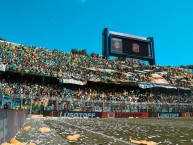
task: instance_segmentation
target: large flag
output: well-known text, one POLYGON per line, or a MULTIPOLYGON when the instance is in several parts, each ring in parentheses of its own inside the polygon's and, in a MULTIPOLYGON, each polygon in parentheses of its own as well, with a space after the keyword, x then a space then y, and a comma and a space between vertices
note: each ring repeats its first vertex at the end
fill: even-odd
POLYGON ((169 84, 169 82, 164 79, 161 75, 156 74, 152 74, 151 83, 160 84, 169 84))

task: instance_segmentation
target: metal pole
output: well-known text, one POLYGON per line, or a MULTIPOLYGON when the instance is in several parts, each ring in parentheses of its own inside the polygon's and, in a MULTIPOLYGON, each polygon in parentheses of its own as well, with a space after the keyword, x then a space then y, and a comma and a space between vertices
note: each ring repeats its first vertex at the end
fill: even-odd
POLYGON ((178 86, 178 99, 179 97, 179 84, 178 86))
POLYGON ((10 109, 14 109, 12 108, 13 100, 13 96, 11 92, 11 104, 10 109))
POLYGON ((2 84, 0 82, 0 100, 1 102, 0 109, 3 109, 3 102, 4 94, 3 96, 4 92, 3 94, 2 84))
POLYGON ((51 106, 52 110, 52 118, 53 116, 53 99, 52 102, 52 108, 51 106))
POLYGON ((20 99, 21 97, 20 102, 20 107, 22 110, 23 103, 22 105, 23 101, 23 95, 21 95, 20 99))
POLYGON ((43 78, 42 84, 44 87, 44 75, 43 78))
POLYGON ((58 98, 56 98, 56 100, 57 110, 58 112, 58 98))
MULTIPOLYGON (((3 142, 5 142, 5 120, 4 122, 5 118, 3 118, 3 142)), ((6 112, 6 117, 7 115, 7 110, 6 112)))
POLYGON ((30 119, 32 116, 32 97, 30 95, 30 119))
POLYGON ((104 101, 102 101, 103 105, 102 108, 102 112, 104 112, 104 101))

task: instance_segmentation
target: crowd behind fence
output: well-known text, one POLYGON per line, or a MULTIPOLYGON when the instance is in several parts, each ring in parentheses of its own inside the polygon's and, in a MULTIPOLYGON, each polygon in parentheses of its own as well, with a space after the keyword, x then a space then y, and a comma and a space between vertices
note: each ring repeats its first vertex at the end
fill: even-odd
POLYGON ((0 108, 4 108, 5 104, 9 109, 26 109, 33 113, 40 113, 45 110, 59 110, 64 109, 69 110, 86 111, 90 110, 99 111, 128 111, 132 112, 149 111, 157 111, 162 112, 166 111, 179 112, 183 110, 191 111, 193 94, 191 89, 193 85, 193 76, 180 67, 161 66, 138 64, 128 60, 125 61, 117 59, 113 60, 108 60, 98 55, 89 55, 84 52, 80 54, 74 51, 67 53, 56 50, 50 50, 43 48, 38 48, 34 46, 27 46, 11 43, 4 41, 0 41, 0 66, 1 76, 0 98, 0 108), (63 86, 57 82, 47 81, 51 78, 59 79, 63 86), (167 88, 163 91, 152 91, 154 87, 163 88, 167 88), (132 83, 139 83, 137 87, 131 89, 129 85, 132 83), (116 87, 109 87, 109 84, 116 84, 116 87), (105 84, 106 85, 97 85, 98 82, 105 84), (128 88, 120 86, 128 84, 128 88), (65 83, 71 84, 71 86, 65 86, 65 83), (31 77, 25 77, 26 73, 31 77))
POLYGON ((133 103, 125 101, 86 101, 74 100, 72 105, 69 101, 69 105, 67 105, 67 108, 63 108, 55 109, 56 110, 63 110, 63 109, 71 111, 77 111, 96 112, 192 112, 193 110, 193 104, 189 103, 151 103, 146 102, 138 103, 139 102, 133 103))
POLYGON ((51 101, 51 104, 47 105, 43 104, 43 103, 40 105, 36 104, 36 105, 32 104, 33 99, 32 101, 31 98, 33 97, 28 97, 28 101, 30 101, 26 104, 22 104, 22 101, 20 100, 17 102, 13 101, 12 103, 10 100, 10 105, 11 105, 9 109, 13 109, 20 110, 20 109, 24 110, 28 110, 31 115, 31 113, 36 114, 42 114, 44 110, 45 111, 58 111, 62 110, 67 111, 73 111, 94 112, 193 112, 193 103, 164 103, 144 102, 135 102, 121 101, 117 101, 93 100, 89 100, 71 99, 59 100, 51 101))

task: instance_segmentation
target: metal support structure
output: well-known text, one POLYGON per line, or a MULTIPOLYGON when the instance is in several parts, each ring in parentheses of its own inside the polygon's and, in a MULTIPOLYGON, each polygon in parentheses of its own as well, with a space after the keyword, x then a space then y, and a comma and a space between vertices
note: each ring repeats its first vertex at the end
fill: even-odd
POLYGON ((44 81, 45 77, 43 76, 42 84, 44 87, 45 79, 44 81))
POLYGON ((5 142, 5 119, 3 119, 3 142, 5 142))
POLYGON ((32 97, 30 95, 30 118, 32 118, 32 97))
POLYGON ((3 107, 3 100, 4 94, 3 96, 4 92, 3 94, 2 84, 0 82, 0 102, 1 100, 0 109, 4 108, 3 107))
POLYGON ((149 61, 150 66, 151 65, 155 65, 156 64, 155 57, 155 52, 154 45, 154 41, 153 37, 149 37, 148 39, 150 40, 150 44, 152 52, 152 57, 153 55, 152 60, 149 61))
POLYGON ((23 105, 23 95, 20 95, 20 109, 22 109, 23 105))
POLYGON ((13 94, 11 92, 11 104, 10 109, 13 109, 13 106, 12 108, 13 104, 13 94))
POLYGON ((109 46, 108 33, 108 28, 104 28, 102 35, 102 52, 103 58, 104 56, 107 60, 109 57, 109 46))

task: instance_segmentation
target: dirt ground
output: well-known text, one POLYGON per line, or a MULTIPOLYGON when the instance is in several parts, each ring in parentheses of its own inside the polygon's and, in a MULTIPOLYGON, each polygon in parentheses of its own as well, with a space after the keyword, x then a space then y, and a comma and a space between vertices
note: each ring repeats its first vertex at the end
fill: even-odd
POLYGON ((37 118, 33 119, 27 120, 25 126, 31 126, 32 128, 28 131, 21 130, 16 137, 18 140, 27 144, 30 142, 34 142, 38 145, 65 145, 67 144, 74 145, 78 144, 83 145, 118 145, 131 144, 130 139, 140 140, 153 141, 160 145, 193 145, 193 118, 185 118, 163 119, 138 119, 140 118, 132 119, 124 118, 116 119, 78 119, 56 118, 37 118), (68 141, 67 138, 68 135, 72 135, 74 134, 80 134, 80 138, 74 141, 68 141), (38 131, 40 127, 48 127, 52 130, 47 133, 41 133, 38 131))

